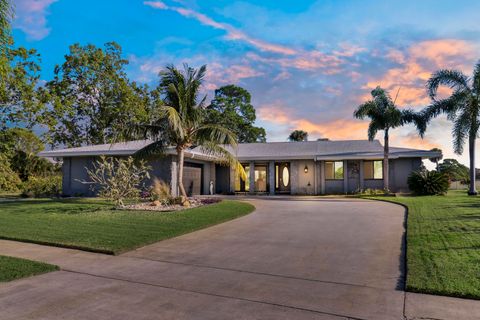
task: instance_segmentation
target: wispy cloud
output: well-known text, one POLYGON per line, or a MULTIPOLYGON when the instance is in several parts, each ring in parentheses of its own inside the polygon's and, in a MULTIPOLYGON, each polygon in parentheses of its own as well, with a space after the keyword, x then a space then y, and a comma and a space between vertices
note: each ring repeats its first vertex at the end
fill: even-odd
POLYGON ((185 17, 195 19, 204 25, 217 29, 226 31, 226 39, 243 41, 263 51, 287 55, 292 55, 296 53, 296 50, 288 47, 272 43, 249 36, 240 30, 227 23, 218 22, 204 14, 184 7, 170 6, 160 1, 145 1, 144 4, 156 9, 174 11, 185 17))
POLYGON ((50 5, 59 0, 14 0, 16 16, 13 22, 13 27, 21 30, 27 34, 27 38, 31 40, 40 40, 46 37, 50 33, 50 29, 47 25, 47 15, 49 14, 48 9, 50 5))

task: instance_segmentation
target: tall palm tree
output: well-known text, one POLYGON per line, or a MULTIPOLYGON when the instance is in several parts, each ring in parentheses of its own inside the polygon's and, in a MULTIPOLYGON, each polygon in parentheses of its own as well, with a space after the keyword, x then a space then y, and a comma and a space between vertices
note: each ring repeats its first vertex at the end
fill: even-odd
POLYGON ((475 183, 475 145, 476 139, 479 133, 480 121, 480 60, 474 68, 473 76, 471 78, 460 71, 456 70, 439 70, 433 74, 427 83, 427 90, 432 100, 432 104, 423 111, 426 122, 441 114, 446 114, 448 119, 453 122, 453 127, 452 131, 453 139, 454 152, 459 155, 463 153, 464 144, 468 138, 470 165, 470 182, 468 195, 477 195, 475 183), (442 99, 438 99, 437 90, 442 85, 450 88, 454 91, 448 98, 442 99))
POLYGON ((368 139, 372 141, 379 130, 384 130, 384 148, 383 171, 384 187, 385 191, 389 191, 389 134, 390 130, 404 125, 408 123, 414 123, 422 137, 423 135, 425 124, 421 115, 410 109, 403 109, 401 110, 396 107, 395 102, 385 90, 380 87, 376 87, 371 93, 373 99, 361 104, 354 112, 354 117, 360 119, 369 118, 370 122, 368 130, 368 139))
POLYGON ((242 176, 247 176, 234 156, 224 146, 236 147, 238 138, 229 129, 213 123, 207 123, 204 110, 206 97, 199 99, 199 91, 206 73, 205 65, 196 70, 185 64, 183 72, 172 65, 168 65, 160 74, 160 82, 159 89, 163 96, 164 105, 157 106, 158 118, 149 124, 138 124, 130 126, 130 133, 142 134, 144 138, 151 138, 154 142, 140 151, 141 155, 151 155, 164 152, 167 147, 174 146, 177 153, 178 161, 177 183, 181 195, 184 199, 184 204, 188 205, 187 195, 183 183, 184 154, 186 150, 198 146, 206 153, 212 155, 229 164, 236 166, 242 176))

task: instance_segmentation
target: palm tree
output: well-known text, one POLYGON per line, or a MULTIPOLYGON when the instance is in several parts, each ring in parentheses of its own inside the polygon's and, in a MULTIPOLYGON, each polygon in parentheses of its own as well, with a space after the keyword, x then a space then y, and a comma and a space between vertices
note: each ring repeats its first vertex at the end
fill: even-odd
POLYGON ((424 129, 425 124, 421 115, 409 109, 405 109, 401 110, 396 107, 394 99, 392 100, 387 91, 377 86, 371 93, 373 99, 361 104, 354 112, 354 117, 358 119, 370 118, 371 119, 368 130, 368 139, 372 141, 379 130, 384 130, 384 148, 383 171, 384 187, 385 191, 389 191, 389 130, 402 126, 408 123, 414 123, 422 136, 423 136, 424 129))
POLYGON ((199 99, 199 90, 202 84, 206 71, 205 65, 196 70, 185 64, 182 72, 174 66, 169 64, 160 74, 160 81, 159 90, 164 97, 164 104, 156 107, 159 117, 149 124, 136 124, 131 126, 128 133, 141 134, 145 138, 151 138, 154 142, 140 151, 141 156, 163 153, 167 147, 174 147, 178 157, 178 166, 177 183, 181 195, 184 199, 184 205, 188 205, 187 195, 183 183, 184 151, 193 147, 200 146, 203 152, 214 156, 229 164, 236 166, 242 176, 247 176, 234 156, 223 147, 226 145, 234 147, 237 145, 237 138, 230 130, 217 124, 207 123, 204 110, 206 97, 199 99))
POLYGON ((480 121, 480 60, 474 68, 473 76, 471 78, 460 71, 456 70, 439 70, 433 74, 427 83, 427 90, 432 100, 432 104, 423 111, 426 122, 441 114, 446 114, 448 119, 453 122, 453 127, 452 131, 453 139, 454 152, 459 155, 463 153, 464 145, 467 139, 469 144, 470 176, 469 195, 477 195, 475 183, 475 142, 479 133, 480 121), (437 91, 441 84, 448 87, 454 91, 448 98, 442 99, 437 99, 437 91))
POLYGON ((308 139, 308 132, 301 130, 295 130, 291 132, 288 138, 288 140, 292 142, 297 141, 307 141, 308 139))
POLYGON ((441 156, 430 158, 429 159, 430 161, 436 164, 436 169, 438 172, 439 168, 439 161, 443 159, 442 150, 438 148, 432 148, 430 151, 439 153, 440 155, 441 156))

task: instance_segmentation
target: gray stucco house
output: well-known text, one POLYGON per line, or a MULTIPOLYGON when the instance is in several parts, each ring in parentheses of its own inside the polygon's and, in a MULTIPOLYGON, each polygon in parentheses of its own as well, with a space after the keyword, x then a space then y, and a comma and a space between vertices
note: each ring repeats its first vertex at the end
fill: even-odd
MULTIPOLYGON (((184 185, 190 195, 208 194, 212 182, 215 193, 224 194, 240 193, 271 194, 300 194, 307 195, 352 193, 361 189, 383 189, 383 147, 379 141, 357 140, 334 141, 326 140, 298 142, 240 143, 235 150, 229 149, 244 166, 248 176, 246 181, 240 178, 233 168, 216 163, 216 159, 201 152, 198 147, 185 152, 184 185)), ((95 160, 101 155, 121 157, 130 156, 150 143, 147 139, 133 142, 89 146, 42 152, 41 156, 59 158, 63 159, 63 191, 65 195, 92 195, 89 186, 80 182, 89 179, 85 168, 91 168, 95 160)), ((438 157, 441 153, 424 150, 390 147, 390 189, 394 192, 408 192, 407 177, 411 172, 420 168, 423 159, 438 157)), ((165 156, 149 161, 153 169, 151 174, 171 184, 172 194, 177 194, 177 162, 175 150, 168 150, 165 156)))

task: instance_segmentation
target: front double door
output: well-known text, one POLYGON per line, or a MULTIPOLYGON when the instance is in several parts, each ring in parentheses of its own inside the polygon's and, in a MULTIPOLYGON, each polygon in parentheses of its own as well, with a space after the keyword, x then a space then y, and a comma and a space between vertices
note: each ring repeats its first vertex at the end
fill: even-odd
POLYGON ((288 162, 281 162, 279 163, 275 163, 275 193, 290 193, 290 184, 291 180, 290 173, 290 163, 288 162))

